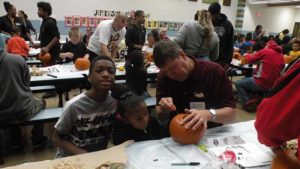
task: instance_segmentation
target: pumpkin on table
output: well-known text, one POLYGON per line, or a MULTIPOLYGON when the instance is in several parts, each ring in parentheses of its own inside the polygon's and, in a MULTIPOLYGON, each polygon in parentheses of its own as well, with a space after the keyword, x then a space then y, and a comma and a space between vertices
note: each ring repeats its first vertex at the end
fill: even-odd
POLYGON ((292 62, 293 59, 292 56, 286 55, 284 55, 284 60, 285 64, 290 64, 288 63, 292 62))
POLYGON ((284 150, 276 155, 276 156, 272 161, 271 165, 271 169, 300 169, 300 162, 297 158, 295 151, 291 150, 284 150))
POLYGON ((38 56, 38 58, 41 62, 46 63, 50 62, 51 61, 51 57, 50 53, 40 53, 38 56))
POLYGON ((203 135, 201 135, 201 133, 203 129, 203 125, 200 126, 197 130, 187 129, 180 123, 188 114, 179 114, 172 118, 172 119, 169 126, 169 131, 171 136, 174 141, 183 144, 198 144, 203 135))
POLYGON ((77 58, 75 62, 75 68, 79 70, 85 70, 89 69, 90 65, 90 62, 88 58, 77 58))
POLYGON ((241 60, 242 57, 240 53, 238 52, 234 52, 233 54, 233 58, 239 60, 241 60))

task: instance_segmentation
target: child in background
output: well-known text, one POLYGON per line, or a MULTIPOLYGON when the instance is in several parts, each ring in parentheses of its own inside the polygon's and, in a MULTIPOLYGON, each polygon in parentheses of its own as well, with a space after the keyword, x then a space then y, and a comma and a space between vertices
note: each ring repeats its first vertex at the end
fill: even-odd
POLYGON ((54 143, 58 146, 57 158, 62 157, 106 149, 107 147, 109 136, 111 134, 112 124, 114 120, 114 116, 117 106, 116 100, 112 98, 109 92, 115 81, 116 66, 110 57, 106 56, 98 56, 92 60, 89 72, 88 79, 91 84, 92 88, 86 92, 75 97, 68 101, 64 108, 62 116, 59 119, 55 126, 55 130, 53 138, 54 143))
POLYGON ((158 139, 162 138, 162 131, 160 128, 160 126, 154 117, 149 115, 146 105, 143 100, 131 91, 128 86, 119 84, 112 87, 112 97, 118 100, 118 106, 116 116, 116 122, 113 127, 113 143, 116 145, 120 144, 128 140, 142 141, 149 140, 158 139))
POLYGON ((125 77, 126 81, 126 83, 131 89, 136 94, 144 99, 145 99, 151 96, 147 93, 147 72, 146 67, 147 69, 147 63, 145 66, 144 61, 144 56, 142 52, 137 50, 132 52, 131 52, 125 65, 126 73, 125 77))
POLYGON ((26 43, 24 39, 20 37, 21 31, 18 27, 13 27, 12 30, 12 38, 9 39, 7 43, 7 52, 12 54, 16 54, 21 55, 26 61, 28 58, 29 47, 26 43))
POLYGON ((149 62, 153 62, 153 56, 152 58, 155 41, 155 38, 153 34, 154 33, 149 32, 151 33, 148 33, 147 38, 147 45, 146 45, 142 48, 142 52, 144 52, 144 55, 147 61, 149 62))
POLYGON ((290 53, 289 55, 292 57, 292 61, 293 61, 299 58, 300 56, 300 40, 295 40, 292 44, 292 49, 293 49, 290 53))
POLYGON ((87 57, 88 59, 88 53, 86 45, 81 41, 81 33, 78 27, 72 27, 69 32, 69 35, 70 41, 67 42, 63 45, 62 50, 59 56, 61 59, 65 59, 65 63, 66 61, 67 63, 73 61, 74 63, 77 58, 87 57))

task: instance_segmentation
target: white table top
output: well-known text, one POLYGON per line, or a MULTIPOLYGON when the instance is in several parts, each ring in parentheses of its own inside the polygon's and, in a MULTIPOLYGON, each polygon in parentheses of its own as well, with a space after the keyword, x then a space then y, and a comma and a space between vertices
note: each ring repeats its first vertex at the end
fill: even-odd
POLYGON ((224 152, 224 151, 229 149, 236 153, 238 157, 247 157, 248 163, 241 158, 235 162, 242 163, 245 165, 252 166, 253 169, 266 169, 268 168, 273 155, 271 150, 258 142, 257 135, 254 125, 254 121, 247 121, 210 129, 206 131, 204 138, 200 141, 199 145, 205 145, 209 152, 204 152, 194 145, 182 145, 175 143, 172 139, 168 138, 160 140, 155 140, 135 143, 126 148, 126 151, 129 157, 129 166, 135 169, 150 169, 154 168, 167 169, 171 169, 175 168, 169 164, 177 162, 200 162, 200 166, 180 166, 180 169, 188 169, 192 168, 196 169, 205 168, 212 168, 207 166, 211 163, 216 163, 216 158, 219 154, 212 156, 212 153, 224 152), (214 139, 219 139, 219 146, 212 146, 210 142, 214 139), (221 145, 224 138, 229 140, 225 145, 221 145), (235 143, 231 140, 241 140, 245 143, 235 143), (251 159, 255 157, 257 155, 259 159, 251 159), (245 154, 237 153, 239 151, 245 154), (235 147, 233 151, 231 147, 235 147), (239 150, 237 147, 242 147, 239 150), (261 159, 264 162, 259 162, 261 159), (233 138, 239 138, 237 139, 231 139, 233 138))
MULTIPOLYGON (((39 68, 40 70, 44 70, 48 72, 42 76, 31 76, 31 82, 39 81, 56 80, 63 80, 72 79, 83 78, 83 74, 89 75, 88 74, 88 70, 80 71, 76 69, 73 63, 67 63, 69 64, 57 65, 56 65, 48 67, 39 68), (49 74, 54 76, 56 77, 49 76, 49 74)), ((118 62, 120 63, 116 63, 117 70, 116 71, 116 76, 121 76, 125 75, 125 69, 124 71, 120 71, 118 68, 125 65, 125 62, 118 62)), ((155 65, 151 65, 147 70, 148 74, 156 74, 160 71, 159 70, 155 65)))

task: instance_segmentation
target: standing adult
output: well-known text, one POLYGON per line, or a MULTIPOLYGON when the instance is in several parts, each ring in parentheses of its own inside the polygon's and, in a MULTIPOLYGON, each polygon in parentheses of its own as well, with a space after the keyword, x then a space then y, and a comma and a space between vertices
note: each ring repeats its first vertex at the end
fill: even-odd
POLYGON ((36 30, 33 26, 30 20, 28 20, 28 16, 23 10, 19 10, 18 13, 19 18, 22 19, 22 20, 27 28, 30 34, 30 31, 34 32, 34 34, 36 34, 36 30))
POLYGON ((52 14, 52 8, 50 3, 41 1, 37 3, 38 11, 38 16, 43 19, 40 29, 40 33, 39 37, 41 50, 42 53, 47 53, 49 52, 51 56, 51 61, 46 66, 52 65, 56 64, 56 60, 60 59, 59 58, 60 50, 60 42, 59 44, 60 34, 57 25, 56 19, 50 17, 52 14))
POLYGON ((212 16, 212 19, 215 31, 217 33, 220 40, 219 52, 219 56, 217 61, 223 68, 227 69, 230 64, 232 60, 233 55, 234 33, 234 29, 231 23, 227 18, 226 14, 221 13, 221 8, 220 4, 216 2, 211 4, 208 9, 212 16))
POLYGON ((260 40, 263 35, 264 37, 265 32, 262 28, 262 26, 261 25, 257 25, 254 32, 253 31, 252 37, 253 35, 252 39, 256 41, 256 40, 260 40))
POLYGON ((221 123, 232 122, 235 118, 235 100, 233 95, 231 83, 225 73, 224 69, 219 65, 213 62, 208 62, 197 59, 195 57, 186 55, 174 41, 160 41, 154 48, 154 62, 160 69, 157 80, 157 90, 156 94, 157 100, 156 111, 158 119, 163 124, 167 122, 178 113, 189 113, 189 115, 183 119, 182 123, 187 129, 191 128, 194 130, 203 125, 206 130, 207 122, 210 121, 208 127, 218 126, 221 123), (204 100, 200 101, 195 96, 196 93, 202 93, 204 96, 204 100))
POLYGON ((218 59, 219 53, 219 40, 217 35, 214 31, 210 13, 206 10, 200 10, 198 13, 198 20, 196 23, 195 21, 186 23, 181 27, 176 36, 174 40, 184 51, 187 55, 190 55, 195 57, 201 60, 208 60, 215 61, 218 59))
POLYGON ((118 13, 113 20, 107 20, 100 22, 91 37, 88 45, 89 59, 91 60, 97 56, 101 54, 111 57, 112 59, 116 58, 118 50, 119 47, 123 38, 125 37, 126 31, 125 27, 127 23, 127 18, 124 14, 118 13))
POLYGON ((33 44, 29 31, 26 26, 22 19, 16 16, 17 12, 16 7, 8 2, 4 2, 5 12, 6 10, 7 14, 1 17, 0 20, 0 28, 1 32, 11 36, 12 35, 11 32, 13 27, 18 26, 21 31, 21 37, 25 39, 26 40, 30 41, 31 44, 33 44))
POLYGON ((145 16, 144 11, 140 10, 137 10, 135 13, 135 24, 134 24, 127 29, 126 36, 126 46, 128 46, 128 56, 132 51, 137 50, 142 50, 143 47, 145 43, 146 30, 144 26, 145 20, 145 16))

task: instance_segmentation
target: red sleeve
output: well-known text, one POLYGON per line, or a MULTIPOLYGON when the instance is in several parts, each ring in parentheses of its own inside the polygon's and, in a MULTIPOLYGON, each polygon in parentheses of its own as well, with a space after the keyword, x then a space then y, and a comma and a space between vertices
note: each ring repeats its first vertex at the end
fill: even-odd
MULTIPOLYGON (((300 74, 297 74, 291 81, 275 94, 272 96, 264 99, 259 105, 257 109, 257 113, 256 118, 255 125, 258 135, 258 140, 263 144, 267 146, 277 146, 281 145, 285 142, 297 138, 300 134, 300 124, 299 126, 300 118, 299 114, 300 110, 300 106, 299 102, 300 98, 298 91, 300 91, 300 74)), ((287 78, 295 69, 296 66, 300 70, 300 62, 292 67, 295 67, 291 69, 280 78, 276 82, 277 86, 282 80, 287 78)))
POLYGON ((264 50, 261 50, 259 51, 254 54, 246 54, 246 56, 245 56, 248 63, 252 64, 253 63, 260 61, 264 55, 264 50))

